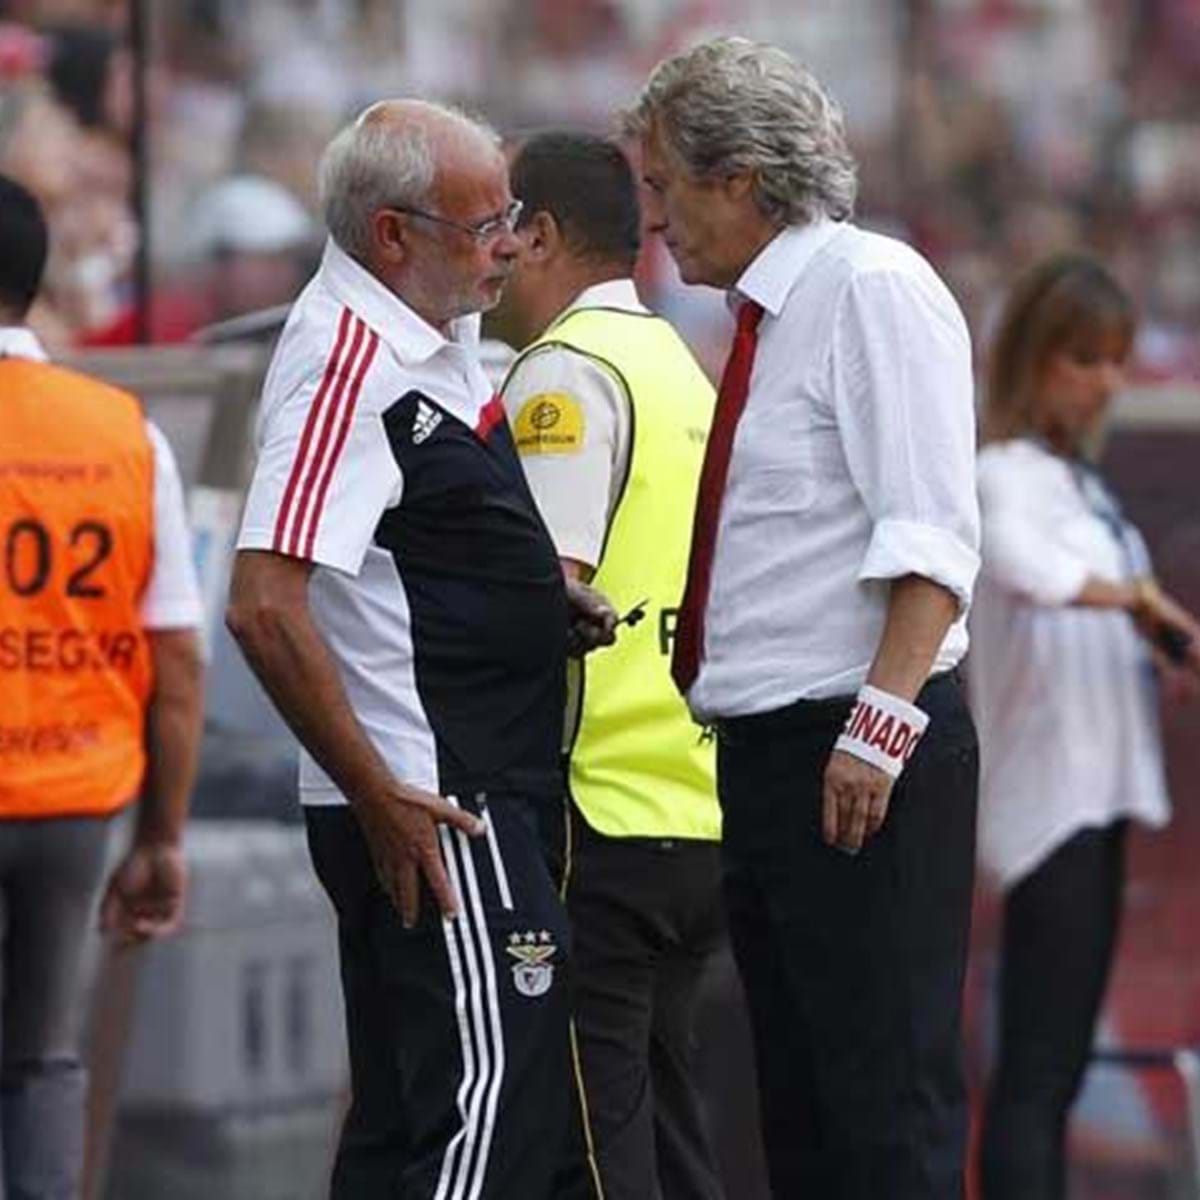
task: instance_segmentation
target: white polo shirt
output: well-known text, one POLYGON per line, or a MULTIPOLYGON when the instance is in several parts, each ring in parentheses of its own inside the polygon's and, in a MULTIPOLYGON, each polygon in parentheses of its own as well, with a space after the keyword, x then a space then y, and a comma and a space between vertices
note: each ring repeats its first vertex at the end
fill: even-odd
MULTIPOLYGON (((146 428, 154 465, 154 551, 150 575, 140 603, 140 613, 144 627, 153 630, 200 627, 203 623, 203 607, 192 552, 192 545, 186 518, 182 486, 175 458, 167 439, 153 422, 147 421, 146 428)), ((0 356, 44 362, 49 359, 35 334, 25 327, 2 327, 0 331, 0 356)))
POLYGON ((701 669, 687 699, 699 719, 767 712, 797 700, 853 693, 864 683, 882 635, 891 580, 911 574, 927 577, 955 594, 961 612, 936 655, 934 671, 953 668, 968 648, 965 619, 978 566, 979 522, 974 479, 975 427, 970 336, 955 300, 927 262, 905 244, 846 223, 823 221, 779 233, 746 269, 731 296, 731 308, 748 298, 763 306, 749 397, 738 425, 718 527, 701 669))
MULTIPOLYGON (((502 408, 477 358, 478 317, 453 322, 447 338, 330 240, 319 270, 294 304, 265 380, 258 429, 258 460, 237 545, 311 561, 310 610, 337 664, 350 703, 365 732, 397 778, 430 790, 458 794, 482 790, 559 789, 558 736, 564 702, 567 611, 561 568, 525 481, 502 408)), ((300 791, 305 804, 340 804, 346 799, 306 751, 301 758, 300 791)))

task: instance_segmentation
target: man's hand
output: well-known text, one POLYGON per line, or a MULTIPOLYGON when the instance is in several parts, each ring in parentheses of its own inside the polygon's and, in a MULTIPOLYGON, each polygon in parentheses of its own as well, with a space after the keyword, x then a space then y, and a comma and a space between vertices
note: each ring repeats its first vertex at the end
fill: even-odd
POLYGON ((136 842, 127 856, 110 877, 100 910, 101 929, 116 934, 121 942, 128 944, 165 936, 176 931, 182 918, 186 890, 187 870, 182 851, 176 841, 156 842, 136 842))
MULTIPOLYGON (((958 613, 958 601, 952 592, 934 581, 915 574, 895 579, 890 584, 884 629, 866 681, 870 686, 913 705, 932 668, 937 653, 958 613)), ((877 833, 885 821, 894 781, 886 772, 844 751, 833 750, 826 767, 823 792, 823 834, 826 842, 849 853, 858 853, 866 839, 877 833)))
POLYGON ((878 832, 886 818, 893 782, 892 778, 882 770, 850 754, 835 749, 831 755, 825 771, 823 803, 823 835, 826 843, 852 854, 858 853, 866 839, 878 832))
POLYGON ((444 916, 453 917, 460 909, 460 905, 446 872, 440 850, 437 826, 443 823, 474 836, 484 832, 483 823, 470 813, 449 803, 440 797, 411 786, 397 785, 395 791, 384 800, 355 804, 355 811, 368 846, 379 883, 400 913, 404 927, 411 929, 416 923, 419 912, 420 876, 424 875, 444 916))
POLYGON ((579 580, 566 575, 565 582, 570 613, 570 629, 569 652, 574 656, 581 656, 598 647, 612 645, 616 639, 617 612, 606 598, 600 592, 579 580))
POLYGON ((420 878, 424 874, 444 914, 453 915, 458 908, 440 853, 437 826, 440 822, 473 834, 484 828, 477 818, 435 795, 399 782, 357 719, 345 693, 336 663, 313 621, 308 604, 309 563, 273 553, 242 550, 235 560, 227 622, 252 668, 295 734, 352 804, 382 888, 399 911, 406 927, 413 927, 418 917, 420 878))

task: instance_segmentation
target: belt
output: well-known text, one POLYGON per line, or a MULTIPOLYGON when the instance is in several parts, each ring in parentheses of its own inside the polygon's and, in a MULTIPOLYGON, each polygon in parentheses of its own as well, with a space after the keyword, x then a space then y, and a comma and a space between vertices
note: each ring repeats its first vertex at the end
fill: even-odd
MULTIPOLYGON (((856 693, 846 693, 830 697, 815 699, 801 699, 783 707, 763 712, 731 717, 718 718, 713 722, 719 737, 729 745, 739 745, 770 737, 780 732, 802 728, 820 728, 839 725, 845 721, 856 699, 856 693)), ((922 693, 932 687, 941 687, 948 683, 960 685, 961 677, 957 667, 931 676, 922 689, 922 693)))

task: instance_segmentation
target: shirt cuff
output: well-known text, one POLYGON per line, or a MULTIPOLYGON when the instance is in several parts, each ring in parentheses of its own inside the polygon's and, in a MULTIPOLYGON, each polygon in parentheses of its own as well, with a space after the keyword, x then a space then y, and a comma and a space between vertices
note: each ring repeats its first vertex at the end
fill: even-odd
POLYGON ((142 624, 148 630, 153 632, 186 629, 195 629, 204 626, 204 609, 199 600, 180 599, 175 601, 155 604, 141 614, 142 624))
POLYGON ((334 553, 324 546, 315 546, 311 554, 281 550, 275 547, 275 534, 273 529, 262 529, 244 526, 239 532, 235 546, 235 550, 261 550, 339 571, 354 578, 360 573, 366 552, 356 553, 345 546, 334 553))
POLYGON ((940 585, 950 591, 958 601, 960 614, 968 609, 975 580, 980 567, 980 558, 977 552, 953 534, 942 528, 905 520, 886 519, 877 523, 858 573, 859 581, 896 579, 909 575, 918 575, 940 585))
POLYGON ((569 532, 559 535, 552 530, 552 540, 554 541, 557 557, 561 559, 570 559, 584 564, 594 570, 598 568, 601 547, 596 544, 596 539, 582 533, 569 532))

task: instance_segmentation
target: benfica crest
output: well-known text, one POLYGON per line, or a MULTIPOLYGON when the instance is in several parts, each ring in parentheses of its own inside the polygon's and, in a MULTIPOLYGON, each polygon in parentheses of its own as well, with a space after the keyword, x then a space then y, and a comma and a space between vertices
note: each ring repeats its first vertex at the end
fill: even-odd
POLYGON ((538 997, 544 995, 553 984, 554 966, 551 960, 558 950, 549 931, 542 930, 538 932, 512 933, 508 938, 507 953, 515 960, 512 966, 514 986, 519 993, 528 997, 538 997))

